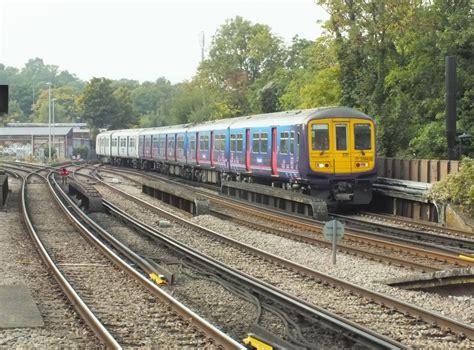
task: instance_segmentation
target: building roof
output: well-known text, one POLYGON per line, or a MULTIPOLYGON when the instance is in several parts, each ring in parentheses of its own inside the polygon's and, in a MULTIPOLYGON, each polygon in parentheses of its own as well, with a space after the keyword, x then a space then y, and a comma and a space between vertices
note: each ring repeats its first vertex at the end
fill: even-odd
MULTIPOLYGON (((45 136, 49 135, 49 127, 25 127, 8 127, 0 128, 0 136, 45 136)), ((54 134, 57 136, 64 136, 68 134, 72 131, 73 127, 54 127, 54 134)), ((51 129, 51 133, 53 134, 53 129, 51 129)))
MULTIPOLYGON (((32 123, 34 122, 26 123, 15 122, 11 122, 6 124, 7 127, 47 127, 49 123, 32 123)), ((84 128, 88 128, 88 127, 87 123, 61 123, 58 122, 54 123, 57 127, 67 127, 84 128)))

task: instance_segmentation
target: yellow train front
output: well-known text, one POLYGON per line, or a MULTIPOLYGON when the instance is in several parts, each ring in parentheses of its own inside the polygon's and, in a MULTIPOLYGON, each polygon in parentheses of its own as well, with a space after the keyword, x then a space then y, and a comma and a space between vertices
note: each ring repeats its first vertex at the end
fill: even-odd
POLYGON ((300 157, 308 160, 307 168, 300 168, 300 173, 305 174, 311 195, 316 196, 326 201, 329 206, 344 205, 362 205, 370 203, 372 196, 372 184, 376 179, 377 171, 376 164, 375 123, 373 119, 358 111, 348 108, 340 108, 327 109, 313 115, 307 125, 307 131, 306 135, 307 145, 302 147, 303 152, 307 151, 307 157, 300 157))

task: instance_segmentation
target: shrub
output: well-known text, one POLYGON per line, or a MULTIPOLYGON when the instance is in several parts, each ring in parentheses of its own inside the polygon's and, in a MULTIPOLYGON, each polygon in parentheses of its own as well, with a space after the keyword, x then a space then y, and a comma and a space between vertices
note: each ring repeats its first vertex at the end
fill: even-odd
POLYGON ((461 161, 460 170, 458 173, 449 175, 443 180, 433 185, 427 194, 428 199, 435 201, 446 203, 452 203, 460 206, 465 213, 471 217, 474 217, 474 159, 469 158, 465 158, 461 161))

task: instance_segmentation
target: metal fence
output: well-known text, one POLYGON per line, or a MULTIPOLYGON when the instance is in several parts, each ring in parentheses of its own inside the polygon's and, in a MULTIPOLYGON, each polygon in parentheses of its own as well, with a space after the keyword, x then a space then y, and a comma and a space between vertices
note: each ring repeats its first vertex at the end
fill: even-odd
POLYGON ((433 183, 442 180, 449 174, 458 173, 460 161, 440 160, 408 159, 389 158, 379 157, 378 160, 378 176, 383 177, 422 182, 429 183, 433 183))

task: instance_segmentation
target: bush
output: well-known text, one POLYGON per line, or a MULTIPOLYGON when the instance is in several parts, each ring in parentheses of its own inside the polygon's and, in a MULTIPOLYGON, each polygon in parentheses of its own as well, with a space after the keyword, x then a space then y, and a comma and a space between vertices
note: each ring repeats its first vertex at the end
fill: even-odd
POLYGON ((449 175, 447 178, 433 185, 433 186, 429 191, 427 195, 428 199, 435 201, 446 203, 452 203, 460 206, 465 213, 471 217, 474 217, 474 160, 470 158, 464 158, 461 162, 459 173, 449 175))
POLYGON ((74 156, 78 156, 79 155, 81 159, 86 159, 88 155, 89 151, 88 147, 84 146, 80 146, 78 147, 73 149, 73 154, 74 156))

